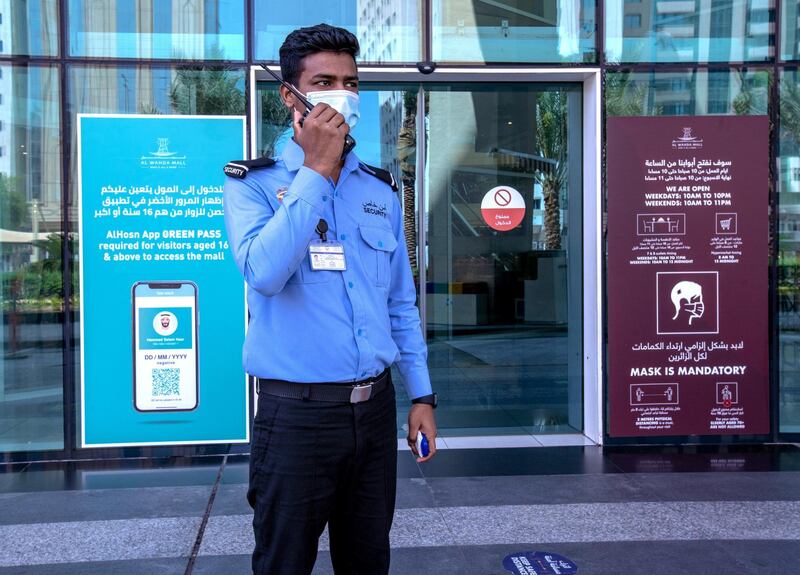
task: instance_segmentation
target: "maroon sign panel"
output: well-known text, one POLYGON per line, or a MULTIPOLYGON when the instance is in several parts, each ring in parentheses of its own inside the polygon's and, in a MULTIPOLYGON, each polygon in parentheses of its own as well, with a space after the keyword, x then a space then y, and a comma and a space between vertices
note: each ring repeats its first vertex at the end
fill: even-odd
POLYGON ((701 117, 621 117, 608 119, 608 387, 610 436, 757 434, 769 433, 768 322, 768 122, 765 116, 705 116, 701 117))

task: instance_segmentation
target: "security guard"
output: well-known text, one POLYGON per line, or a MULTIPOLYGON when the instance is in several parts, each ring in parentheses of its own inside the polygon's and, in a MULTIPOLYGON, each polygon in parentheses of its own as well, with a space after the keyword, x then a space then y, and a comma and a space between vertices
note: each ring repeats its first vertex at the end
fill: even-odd
POLYGON ((436 427, 433 410, 436 404, 427 369, 427 350, 423 339, 394 181, 389 173, 360 163, 355 153, 345 150, 345 137, 358 117, 357 39, 348 31, 323 24, 291 32, 280 49, 281 75, 313 104, 311 111, 287 87, 281 87, 281 99, 293 113, 293 133, 280 158, 229 162, 224 194, 226 227, 237 265, 246 279, 250 321, 243 354, 245 370, 257 378, 259 400, 252 441, 248 499, 254 510, 254 574, 310 574, 315 563, 319 536, 328 524, 332 562, 336 573, 374 575, 389 572, 389 535, 395 504, 397 447, 395 397, 389 367, 396 362, 412 404, 408 419, 408 443, 421 462, 435 454, 436 427), (430 456, 420 457, 414 444, 418 432, 425 432, 430 444, 430 456))

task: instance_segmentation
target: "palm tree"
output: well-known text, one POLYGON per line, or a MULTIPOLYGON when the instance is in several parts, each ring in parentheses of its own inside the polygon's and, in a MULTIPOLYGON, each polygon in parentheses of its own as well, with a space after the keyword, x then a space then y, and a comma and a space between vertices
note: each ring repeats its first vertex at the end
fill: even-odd
POLYGON ((14 177, 0 172, 0 228, 11 230, 17 230, 30 229, 30 209, 24 193, 20 191, 19 178, 14 177))
POLYGON ((277 143, 280 138, 291 126, 292 115, 290 109, 285 106, 277 90, 267 90, 262 92, 261 101, 261 122, 262 134, 261 141, 263 144, 262 154, 265 156, 273 156, 275 153, 275 148, 277 143))
POLYGON ((175 74, 175 78, 170 89, 170 102, 174 110, 182 114, 201 115, 241 115, 245 113, 245 99, 242 89, 237 85, 241 79, 241 75, 223 68, 210 68, 199 66, 178 69, 175 74))
POLYGON ((800 84, 797 83, 797 78, 795 74, 787 75, 782 79, 780 93, 780 113, 781 141, 791 141, 796 147, 800 147, 800 84))
POLYGON ((634 75, 630 72, 612 72, 604 74, 604 89, 606 113, 607 117, 616 116, 644 116, 647 91, 645 84, 636 82, 634 75))
MULTIPOLYGON (((3 274, 3 292, 8 295, 12 308, 16 306, 20 300, 31 300, 36 309, 63 309, 63 302, 64 292, 62 267, 65 236, 62 232, 54 232, 41 239, 32 242, 33 246, 39 250, 42 256, 38 261, 27 263, 12 272, 3 274)), ((72 293, 76 295, 78 287, 78 273, 73 273, 71 279, 72 293)), ((66 239, 69 254, 75 252, 75 238, 71 236, 66 239)))
POLYGON ((417 93, 409 91, 403 94, 403 107, 404 111, 403 122, 397 137, 397 153, 400 166, 403 203, 403 211, 404 233, 411 267, 416 277, 417 263, 416 223, 415 204, 416 161, 416 144, 417 132, 416 128, 417 110, 417 93))
POLYGON ((740 70, 736 72, 737 76, 737 83, 739 87, 739 92, 732 102, 732 106, 733 110, 736 115, 768 115, 767 109, 769 96, 769 88, 771 84, 771 75, 766 72, 746 73, 740 70))
POLYGON ((561 246, 560 197, 566 179, 567 168, 567 113, 566 94, 560 90, 544 92, 538 96, 536 107, 536 128, 537 154, 542 157, 554 161, 549 170, 536 170, 535 179, 542 187, 544 199, 544 217, 545 245, 547 250, 560 250, 561 246))

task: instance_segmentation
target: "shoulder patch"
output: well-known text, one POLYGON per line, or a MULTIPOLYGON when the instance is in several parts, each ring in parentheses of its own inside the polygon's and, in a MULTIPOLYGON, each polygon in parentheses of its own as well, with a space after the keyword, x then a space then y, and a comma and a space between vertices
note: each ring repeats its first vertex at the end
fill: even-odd
POLYGON ((383 181, 391 187, 396 193, 399 188, 391 172, 362 163, 359 163, 359 168, 363 171, 383 181))
POLYGON ((226 175, 239 179, 244 179, 252 169, 253 170, 270 167, 276 163, 274 159, 266 157, 250 160, 237 160, 229 162, 224 166, 223 170, 226 175))

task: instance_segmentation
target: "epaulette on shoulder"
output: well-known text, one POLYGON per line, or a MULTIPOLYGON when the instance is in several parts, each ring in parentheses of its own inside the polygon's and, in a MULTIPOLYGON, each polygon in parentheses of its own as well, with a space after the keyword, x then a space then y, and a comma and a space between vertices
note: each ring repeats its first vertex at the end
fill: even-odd
POLYGON ((247 177, 248 173, 252 170, 265 168, 273 166, 276 162, 274 159, 267 157, 264 157, 252 160, 237 160, 229 162, 224 166, 223 170, 226 175, 239 179, 243 179, 247 177))
POLYGON ((390 185, 393 190, 397 192, 399 188, 391 172, 380 168, 373 167, 363 163, 359 163, 359 168, 369 174, 381 180, 390 185))

